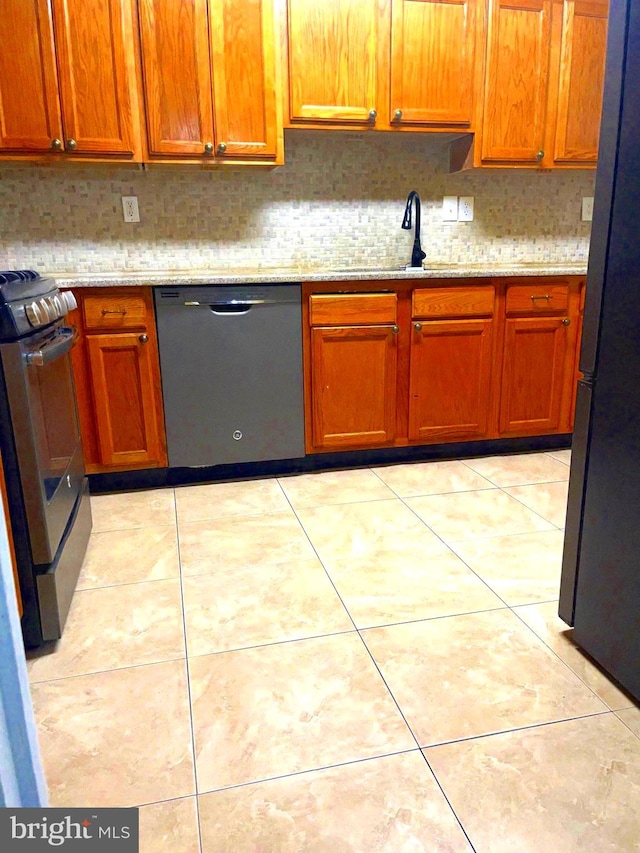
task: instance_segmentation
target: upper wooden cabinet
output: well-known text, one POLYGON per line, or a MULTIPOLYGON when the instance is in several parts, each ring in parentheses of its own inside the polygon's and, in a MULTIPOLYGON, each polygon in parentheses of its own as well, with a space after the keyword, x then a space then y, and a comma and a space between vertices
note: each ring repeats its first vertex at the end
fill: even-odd
POLYGON ((213 154, 213 131, 212 90, 209 49, 207 0, 139 0, 139 17, 141 37, 147 124, 147 139, 150 153, 175 157, 205 154, 205 146, 210 145, 213 154))
POLYGON ((473 112, 477 33, 482 21, 479 3, 474 0, 391 0, 390 100, 389 121, 393 123, 435 125, 471 125, 473 112))
POLYGON ((139 11, 148 147, 151 158, 262 159, 275 161, 282 158, 281 133, 276 92, 276 48, 272 0, 139 0, 139 11))
POLYGON ((4 50, 0 63, 0 93, 2 118, 1 147, 6 152, 30 154, 50 152, 75 157, 108 157, 114 155, 133 160, 140 153, 136 131, 135 69, 132 8, 130 0, 104 0, 98 3, 87 0, 9 0, 0 4, 0 34, 5 45, 14 44, 15 50, 4 50))
POLYGON ((15 45, 15 50, 0 50, 0 150, 5 151, 19 151, 40 152, 49 151, 54 140, 63 138, 56 70, 52 15, 48 0, 5 0, 0 6, 0 44, 15 45))
POLYGON ((535 164, 543 160, 551 36, 551 0, 490 0, 487 45, 487 64, 482 128, 482 161, 513 161, 535 164))
POLYGON ((321 3, 314 3, 307 0, 288 0, 289 91, 291 119, 316 122, 362 123, 375 120, 377 107, 377 84, 378 0, 325 0, 321 3))
MULTIPOLYGON (((596 163, 603 91, 608 7, 606 0, 489 0, 483 97, 478 101, 478 128, 472 156, 453 158, 454 169, 470 165, 481 166, 587 167, 596 163)), ((459 154, 470 141, 453 143, 459 154)))
POLYGON ((306 0, 288 0, 286 7, 287 16, 289 121, 291 126, 354 125, 384 130, 466 128, 472 125, 476 74, 476 46, 484 25, 482 0, 328 0, 320 4, 306 0))
MULTIPOLYGON (((602 0, 569 0, 564 6, 561 24, 560 48, 560 62, 557 89, 557 114, 553 144, 554 163, 595 163, 597 156, 601 108, 603 95, 608 9, 608 4, 602 0)), ((560 14, 555 19, 556 32, 560 25, 560 14)))

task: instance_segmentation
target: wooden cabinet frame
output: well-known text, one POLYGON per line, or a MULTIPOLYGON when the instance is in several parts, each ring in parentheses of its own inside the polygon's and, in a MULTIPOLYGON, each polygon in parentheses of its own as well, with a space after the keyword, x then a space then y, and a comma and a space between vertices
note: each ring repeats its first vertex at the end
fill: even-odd
MULTIPOLYGON (((311 453, 340 449, 358 450, 373 446, 398 446, 548 434, 554 432, 565 434, 571 432, 580 334, 580 306, 584 296, 584 277, 572 276, 560 278, 532 277, 481 279, 432 279, 420 282, 419 288, 433 288, 436 300, 421 300, 427 312, 434 303, 436 312, 453 312, 453 316, 422 320, 421 325, 434 324, 429 331, 451 334, 473 332, 484 336, 489 345, 482 353, 478 368, 478 382, 489 388, 489 400, 478 421, 465 427, 437 428, 417 436, 417 422, 411 410, 411 352, 416 320, 412 318, 412 295, 417 286, 415 282, 405 280, 307 283, 303 285, 303 340, 306 452, 311 453), (395 439, 372 445, 369 441, 357 443, 346 436, 339 446, 321 447, 315 441, 314 436, 320 433, 317 397, 314 406, 314 343, 309 311, 309 296, 319 293, 367 293, 395 291, 397 299, 395 439), (501 427, 502 394, 509 379, 509 363, 505 355, 514 321, 521 325, 559 326, 564 330, 564 365, 557 381, 562 385, 557 396, 557 416, 554 427, 528 425, 520 431, 501 427), (540 307, 532 318, 517 312, 522 296, 510 302, 516 307, 516 312, 507 314, 506 293, 510 284, 519 288, 530 286, 536 298, 540 288, 557 298, 561 308, 546 310, 547 301, 535 299, 530 304, 540 307), (447 296, 446 289, 459 290, 461 285, 478 293, 478 298, 461 302, 447 296), (495 288, 493 307, 487 314, 487 284, 495 288), (568 302, 563 302, 559 297, 568 288, 568 302)), ((358 318, 354 313, 352 322, 357 326, 358 318)))

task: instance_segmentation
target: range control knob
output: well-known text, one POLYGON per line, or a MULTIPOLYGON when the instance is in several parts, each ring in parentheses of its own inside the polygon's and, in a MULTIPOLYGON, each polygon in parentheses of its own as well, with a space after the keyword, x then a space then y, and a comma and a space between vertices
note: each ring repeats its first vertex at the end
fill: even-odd
POLYGON ((60 294, 64 302, 67 311, 71 311, 77 308, 77 303, 76 299, 74 295, 71 291, 65 291, 60 294))
POLYGON ((51 298, 54 306, 57 318, 63 317, 66 312, 66 306, 61 298, 61 294, 56 294, 51 298))
POLYGON ((25 312, 28 320, 31 326, 36 327, 42 325, 43 321, 43 317, 37 302, 33 302, 25 307, 25 312))

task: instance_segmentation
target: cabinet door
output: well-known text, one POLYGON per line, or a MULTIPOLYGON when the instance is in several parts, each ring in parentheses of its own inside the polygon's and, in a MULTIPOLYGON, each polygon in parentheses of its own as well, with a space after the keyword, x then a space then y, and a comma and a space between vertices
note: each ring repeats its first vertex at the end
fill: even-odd
POLYGON ((345 448, 350 446, 377 445, 391 442, 395 438, 397 337, 390 326, 314 328, 311 331, 313 445, 318 448, 345 448))
POLYGON ((127 52, 133 51, 131 25, 131 6, 127 0, 52 0, 55 24, 59 79, 65 136, 65 150, 70 153, 103 154, 134 154, 133 119, 127 52))
POLYGON ((493 321, 488 318, 470 320, 430 321, 423 323, 413 323, 410 363, 409 438, 413 440, 431 441, 443 439, 484 438, 488 432, 491 397, 491 362, 493 335, 493 321))
POLYGON ((157 410, 157 398, 159 386, 159 369, 157 365, 157 353, 151 341, 143 342, 145 336, 133 332, 101 335, 88 335, 86 339, 92 386, 99 453, 102 465, 154 466, 159 464, 162 457, 157 410))
POLYGON ((213 123, 208 25, 207 0, 138 0, 147 122, 148 147, 151 154, 170 155, 174 157, 203 155, 208 145, 213 153, 213 123))
POLYGON ((599 0, 567 0, 563 5, 560 69, 554 155, 554 162, 596 162, 597 155, 604 81, 608 4, 599 0))
POLYGON ((324 121, 337 123, 368 122, 370 111, 376 108, 376 65, 378 0, 324 0, 320 2, 305 0, 288 0, 289 52, 290 119, 297 120, 324 121))
POLYGON ((563 397, 568 381, 572 382, 574 366, 573 352, 569 353, 567 345, 568 329, 561 317, 507 318, 504 344, 502 389, 500 405, 500 430, 502 434, 516 433, 524 435, 553 433, 559 430, 563 397))
POLYGON ((210 0, 211 24, 211 45, 214 91, 216 152, 228 157, 273 158, 277 155, 278 129, 276 102, 275 65, 276 61, 273 0, 210 0))
POLYGON ((417 123, 435 125, 470 125, 472 116, 476 28, 476 0, 392 0, 391 79, 390 121, 405 124, 417 123))
POLYGON ((487 161, 502 161, 535 164, 544 158, 544 143, 550 49, 551 0, 490 0, 489 13, 484 111, 482 137, 482 160, 487 161))
POLYGON ((25 151, 37 152, 50 150, 54 140, 62 137, 53 37, 53 27, 48 0, 4 0, 0 5, 0 44, 4 45, 0 53, 0 150, 25 151))

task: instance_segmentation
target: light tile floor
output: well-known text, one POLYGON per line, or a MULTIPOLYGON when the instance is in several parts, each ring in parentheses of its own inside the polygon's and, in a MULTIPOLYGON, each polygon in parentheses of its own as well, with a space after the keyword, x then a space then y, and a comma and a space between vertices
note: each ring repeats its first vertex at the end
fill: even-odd
POLYGON ((403 853, 451 851, 489 853, 593 853, 640 850, 640 708, 581 652, 556 614, 570 453, 562 451, 464 461, 434 462, 93 497, 94 532, 63 640, 54 648, 29 656, 29 673, 52 806, 141 806, 141 853, 298 853, 403 853))

